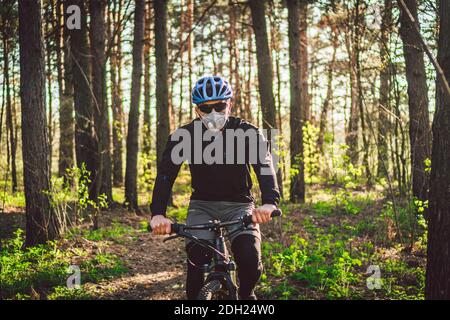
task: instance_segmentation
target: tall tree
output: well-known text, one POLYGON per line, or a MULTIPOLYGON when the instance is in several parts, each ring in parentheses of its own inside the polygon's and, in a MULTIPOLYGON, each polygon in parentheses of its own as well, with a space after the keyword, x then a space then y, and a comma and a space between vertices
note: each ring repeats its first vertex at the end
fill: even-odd
POLYGON ((61 0, 57 0, 57 20, 55 32, 55 42, 57 43, 58 79, 60 94, 60 109, 59 114, 60 126, 60 138, 58 170, 60 176, 66 176, 66 170, 74 165, 74 103, 73 94, 72 71, 72 63, 70 52, 67 50, 71 47, 66 44, 69 41, 67 32, 63 32, 63 36, 61 35, 62 27, 64 23, 62 8, 63 3, 61 0), (61 37, 63 37, 63 43, 64 53, 61 52, 61 37), (63 68, 64 73, 60 72, 63 68), (63 55, 63 59, 61 59, 61 55, 63 55), (59 65, 63 62, 63 66, 59 65))
POLYGON ((248 121, 253 122, 254 116, 251 109, 252 103, 252 79, 253 73, 252 75, 253 61, 253 41, 252 37, 253 35, 251 27, 247 27, 246 33, 247 39, 247 64, 246 73, 247 77, 245 81, 245 117, 248 121))
POLYGON ((148 174, 151 167, 151 161, 150 157, 152 146, 152 141, 151 136, 152 132, 151 107, 151 76, 150 72, 151 62, 151 51, 152 37, 153 35, 151 22, 152 10, 151 11, 152 6, 150 2, 147 3, 145 18, 144 45, 144 93, 143 130, 143 146, 142 150, 144 155, 145 160, 143 164, 144 172, 146 179, 147 187, 150 188, 150 175, 148 174))
POLYGON ((168 76, 168 47, 167 24, 167 0, 156 0, 153 2, 154 6, 155 53, 156 75, 156 125, 157 129, 156 136, 157 162, 159 163, 170 131, 169 116, 168 76))
POLYGON ((184 0, 180 0, 179 31, 179 66, 180 70, 179 83, 179 94, 178 123, 180 126, 183 122, 183 103, 185 94, 184 89, 184 76, 185 78, 184 69, 185 63, 184 59, 184 55, 186 44, 184 41, 184 36, 186 24, 185 22, 186 18, 186 15, 184 11, 184 7, 185 5, 184 0))
POLYGON ((358 113, 361 126, 361 134, 363 146, 363 164, 367 181, 367 185, 372 185, 373 183, 371 169, 370 171, 369 158, 370 147, 366 127, 366 119, 368 110, 364 110, 365 105, 364 90, 362 83, 362 76, 363 68, 361 58, 361 54, 364 49, 362 45, 363 39, 366 32, 365 15, 367 8, 367 4, 358 2, 357 0, 355 10, 355 22, 356 26, 355 33, 356 31, 355 40, 355 64, 354 66, 356 74, 356 80, 358 109, 358 113))
MULTIPOLYGON (((193 25, 194 5, 195 0, 187 0, 186 24, 187 24, 185 30, 189 30, 189 31, 186 43, 187 47, 188 59, 188 80, 189 90, 192 90, 192 71, 193 67, 192 66, 192 47, 193 37, 191 37, 191 33, 190 31, 193 25)), ((193 114, 193 110, 194 110, 191 106, 190 111, 190 119, 192 120, 194 115, 193 114)))
POLYGON ((300 0, 287 0, 288 14, 289 57, 290 75, 290 120, 291 136, 290 143, 291 167, 296 169, 295 173, 291 174, 290 200, 293 202, 304 202, 305 198, 304 163, 303 160, 303 137, 302 128, 305 114, 302 109, 304 96, 302 93, 302 63, 300 55, 301 48, 300 27, 300 0))
POLYGON ((43 243, 58 236, 59 232, 58 222, 53 213, 48 196, 44 191, 50 190, 50 167, 48 134, 46 124, 45 97, 44 60, 41 13, 41 0, 31 0, 29 1, 19 1, 19 34, 20 56, 20 84, 22 115, 22 147, 24 170, 24 184, 26 204, 26 245, 33 245, 43 243))
MULTIPOLYGON (((277 128, 276 119, 276 111, 275 100, 273 90, 273 70, 269 46, 265 16, 265 0, 249 0, 252 18, 252 26, 255 36, 258 72, 258 81, 262 114, 263 128, 268 129, 268 141, 278 141, 278 137, 274 137, 270 129, 274 129, 277 128)), ((278 185, 282 186, 282 179, 281 171, 276 168, 277 172, 277 179, 278 185)))
MULTIPOLYGON (((9 138, 7 146, 7 158, 8 168, 11 168, 11 186, 12 192, 16 192, 18 187, 17 182, 16 154, 17 146, 17 141, 15 133, 16 126, 14 122, 15 114, 13 99, 11 93, 12 85, 11 87, 10 56, 14 49, 14 40, 12 36, 14 33, 17 27, 14 23, 14 1, 4 1, 1 13, 1 18, 3 23, 2 28, 3 60, 3 64, 4 94, 1 96, 6 98, 1 100, 6 102, 6 127, 9 138)), ((0 121, 0 126, 2 125, 2 121, 0 121)), ((2 117, 3 115, 3 108, 2 110, 2 117)))
MULTIPOLYGON (((424 60, 424 50, 420 40, 420 36, 416 31, 413 23, 410 18, 402 8, 400 11, 400 33, 403 43, 403 48, 406 66, 406 75, 408 86, 409 124, 409 132, 411 151, 411 164, 412 186, 413 197, 423 200, 427 200, 428 180, 428 176, 425 170, 425 160, 430 157, 431 149, 430 151, 431 135, 428 108, 428 88, 426 80, 426 76, 424 60)), ((405 3, 418 25, 417 0, 404 0, 405 3)))
POLYGON ((106 75, 105 42, 105 18, 106 0, 89 0, 89 8, 91 17, 90 24, 90 39, 92 62, 92 89, 94 101, 94 118, 95 132, 98 138, 97 165, 98 171, 96 177, 96 195, 105 194, 108 202, 112 202, 112 186, 110 146, 110 139, 109 116, 106 100, 106 75))
POLYGON ((345 28, 344 33, 346 50, 349 58, 348 61, 350 93, 350 112, 348 124, 346 131, 345 143, 348 147, 348 155, 352 164, 357 164, 359 159, 358 149, 359 119, 359 92, 357 76, 357 67, 356 69, 359 48, 360 38, 361 36, 359 32, 360 17, 359 10, 361 2, 360 0, 355 0, 353 8, 349 8, 348 3, 346 5, 346 12, 347 20, 345 24, 345 28))
POLYGON ((308 53, 308 0, 300 0, 300 11, 299 26, 300 30, 299 34, 300 40, 300 60, 301 88, 300 93, 302 96, 300 101, 302 105, 301 107, 304 121, 309 121, 311 117, 310 102, 308 86, 308 60, 309 62, 308 53))
POLYGON ((265 18, 265 0, 249 0, 252 18, 252 25, 255 36, 256 49, 257 55, 258 77, 260 101, 262 109, 263 123, 263 128, 275 128, 276 122, 276 114, 275 101, 273 91, 273 72, 267 34, 267 30, 265 18))
POLYGON ((66 39, 67 52, 70 52, 73 90, 74 94, 75 124, 75 145, 77 165, 80 169, 83 165, 90 174, 90 179, 92 182, 89 186, 89 194, 91 199, 96 199, 97 148, 98 141, 94 132, 93 109, 92 93, 90 87, 90 56, 87 38, 87 18, 85 1, 81 0, 69 0, 64 2, 64 10, 67 23, 64 24, 64 32, 66 39), (77 6, 80 10, 80 28, 68 28, 68 22, 69 14, 67 9, 72 5, 77 6))
POLYGON ((54 49, 52 43, 52 38, 51 34, 55 31, 52 29, 53 11, 53 5, 52 1, 45 1, 44 4, 44 14, 43 18, 44 28, 44 40, 46 56, 46 61, 47 65, 46 74, 47 79, 46 80, 48 108, 48 117, 47 121, 48 129, 49 144, 50 162, 50 171, 52 167, 53 151, 54 133, 53 112, 53 92, 52 88, 53 72, 53 63, 54 49))
POLYGON ((234 101, 235 109, 240 117, 244 116, 241 96, 241 84, 239 64, 240 64, 240 54, 237 39, 237 20, 240 18, 239 13, 239 6, 235 4, 230 0, 228 9, 229 13, 230 24, 229 33, 229 62, 230 78, 230 82, 233 87, 234 91, 234 101))
POLYGON ((141 91, 141 83, 143 59, 144 33, 145 0, 137 0, 135 10, 134 38, 133 43, 133 65, 131 91, 131 99, 128 124, 127 146, 126 163, 125 188, 125 200, 128 204, 129 209, 133 209, 138 210, 137 179, 138 146, 139 120, 139 107, 141 91))
POLYGON ((392 27, 392 0, 384 0, 384 8, 381 25, 380 36, 380 56, 381 60, 380 81, 380 88, 378 114, 378 134, 377 141, 378 163, 378 168, 377 173, 378 177, 386 177, 388 173, 388 137, 391 128, 389 116, 390 109, 390 94, 391 90, 390 71, 390 60, 389 56, 390 52, 389 40, 392 27))
MULTIPOLYGON (((450 299, 450 200, 450 120, 450 93, 445 90, 442 77, 438 74, 436 84, 436 110, 433 123, 432 165, 430 181, 429 210, 427 262, 425 294, 427 299, 450 299)), ((438 60, 444 72, 446 79, 450 82, 450 1, 439 1, 439 8, 440 22, 438 48, 438 60)))
POLYGON ((113 184, 115 187, 119 187, 123 185, 123 163, 122 159, 123 147, 123 117, 122 94, 122 49, 122 39, 123 23, 122 14, 123 0, 117 0, 112 3, 114 4, 109 3, 112 17, 112 21, 110 35, 112 38, 111 46, 110 65, 111 91, 112 113, 112 131, 113 147, 112 156, 113 184))

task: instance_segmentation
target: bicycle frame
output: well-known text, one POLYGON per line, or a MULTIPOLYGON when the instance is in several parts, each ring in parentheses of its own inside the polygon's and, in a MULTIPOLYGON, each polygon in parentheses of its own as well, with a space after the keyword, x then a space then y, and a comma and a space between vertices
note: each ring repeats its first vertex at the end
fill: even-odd
MULTIPOLYGON (((164 239, 164 242, 178 237, 185 237, 206 248, 214 253, 212 263, 202 266, 204 283, 207 283, 213 280, 217 280, 221 282, 224 287, 228 290, 228 295, 230 300, 238 300, 238 288, 236 278, 236 265, 233 260, 229 259, 225 241, 225 236, 223 230, 225 227, 238 224, 241 224, 240 228, 226 235, 229 236, 234 233, 247 227, 252 221, 251 215, 246 215, 235 221, 222 222, 215 220, 208 224, 188 226, 179 224, 172 224, 172 233, 177 234, 164 239), (209 230, 214 231, 215 236, 213 246, 205 242, 184 230, 209 230), (212 266, 214 266, 214 270, 210 273, 212 266)), ((279 209, 272 211, 272 217, 281 216, 281 211, 279 209)))
POLYGON ((207 270, 203 270, 204 274, 204 283, 214 280, 218 280, 228 289, 229 295, 231 300, 237 299, 237 293, 238 289, 236 279, 236 267, 235 263, 231 259, 228 261, 225 260, 224 256, 228 256, 228 254, 225 242, 225 238, 223 232, 223 227, 217 227, 214 231, 215 233, 214 246, 221 254, 214 252, 213 260, 214 270, 213 272, 209 273, 210 265, 207 266, 207 270))

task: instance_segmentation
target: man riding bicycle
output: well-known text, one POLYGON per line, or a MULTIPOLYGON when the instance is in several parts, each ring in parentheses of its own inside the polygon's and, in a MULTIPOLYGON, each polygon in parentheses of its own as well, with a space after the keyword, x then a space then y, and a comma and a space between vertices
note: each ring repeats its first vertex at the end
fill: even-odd
MULTIPOLYGON (((230 116, 232 104, 233 91, 228 82, 220 76, 207 76, 198 80, 192 92, 192 102, 196 105, 195 109, 198 117, 188 124, 178 129, 170 135, 159 164, 150 209, 152 214, 151 225, 154 234, 170 234, 172 221, 165 216, 173 185, 183 161, 173 159, 178 149, 179 131, 188 132, 194 138, 190 140, 191 152, 183 155, 182 159, 188 161, 192 179, 192 193, 188 209, 186 225, 207 223, 212 220, 230 221, 251 213, 254 227, 235 231, 230 226, 229 232, 236 231, 230 239, 232 252, 236 261, 239 281, 239 298, 243 300, 256 300, 254 288, 262 273, 261 248, 261 236, 258 224, 271 221, 271 213, 277 208, 280 196, 269 148, 263 149, 264 157, 252 158, 252 152, 256 144, 245 140, 244 144, 233 145, 230 151, 229 144, 231 139, 227 133, 232 132, 242 133, 248 137, 254 134, 267 147, 267 141, 259 130, 251 124, 239 118, 230 116), (251 193, 252 183, 250 166, 254 170, 258 180, 262 196, 262 205, 255 208, 254 199, 251 193), (216 148, 213 155, 217 161, 198 161, 199 156, 203 157, 215 142, 224 148, 216 148), (199 133, 210 138, 197 140, 194 136, 199 133), (236 158, 246 160, 237 162, 236 158)), ((203 284, 203 273, 200 267, 211 262, 212 256, 206 248, 187 239, 186 248, 188 260, 186 291, 188 299, 196 299, 203 284)), ((213 240, 214 232, 206 230, 196 230, 193 234, 200 239, 213 240)))

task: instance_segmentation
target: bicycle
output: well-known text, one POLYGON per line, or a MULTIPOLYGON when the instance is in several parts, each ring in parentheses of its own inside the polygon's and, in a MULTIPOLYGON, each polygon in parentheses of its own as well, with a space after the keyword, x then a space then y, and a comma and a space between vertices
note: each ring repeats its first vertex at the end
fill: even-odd
MULTIPOLYGON (((171 232, 176 234, 163 240, 165 242, 180 237, 187 238, 208 249, 214 253, 212 263, 202 266, 204 283, 198 295, 198 300, 238 300, 238 288, 236 278, 236 264, 229 256, 225 241, 234 234, 248 227, 252 222, 252 215, 248 214, 238 219, 224 222, 217 220, 210 221, 210 223, 187 226, 188 225, 175 223, 171 225, 171 232), (207 230, 214 231, 215 234, 213 246, 209 241, 200 239, 185 230, 207 230), (240 225, 240 227, 230 233, 224 234, 224 228, 234 225, 240 225)), ((271 213, 271 217, 278 217, 282 215, 281 209, 276 209, 271 213)), ((150 224, 147 230, 152 231, 150 224)))

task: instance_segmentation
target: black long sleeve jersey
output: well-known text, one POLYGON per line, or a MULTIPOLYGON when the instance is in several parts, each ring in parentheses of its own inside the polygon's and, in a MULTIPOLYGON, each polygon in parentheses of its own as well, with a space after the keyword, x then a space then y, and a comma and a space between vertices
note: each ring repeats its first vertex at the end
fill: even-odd
POLYGON ((206 129, 199 118, 173 132, 169 137, 164 151, 158 165, 158 169, 150 208, 153 215, 165 215, 172 187, 182 164, 185 160, 189 164, 192 180, 192 191, 191 200, 227 201, 248 203, 254 201, 251 191, 252 186, 251 171, 252 166, 257 177, 261 191, 263 204, 271 204, 278 205, 280 197, 269 144, 263 134, 253 125, 239 118, 230 117, 222 131, 218 132, 212 132, 206 129))

